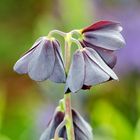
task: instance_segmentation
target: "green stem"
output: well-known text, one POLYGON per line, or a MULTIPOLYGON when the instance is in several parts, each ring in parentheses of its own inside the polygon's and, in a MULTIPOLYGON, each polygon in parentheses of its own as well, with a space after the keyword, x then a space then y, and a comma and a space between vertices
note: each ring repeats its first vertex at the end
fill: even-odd
POLYGON ((66 126, 67 136, 68 140, 75 140, 75 137, 73 123, 72 113, 71 104, 71 94, 69 93, 64 95, 65 110, 66 125, 64 126, 66 126))
POLYGON ((71 56, 71 42, 66 39, 65 40, 65 57, 64 55, 65 59, 65 66, 66 74, 68 72, 70 64, 71 56))
POLYGON ((58 34, 62 36, 63 37, 67 36, 65 35, 67 34, 63 32, 58 30, 53 30, 49 32, 48 37, 52 37, 54 34, 58 34))
MULTIPOLYGON (((67 136, 68 140, 75 140, 74 129, 73 125, 73 121, 71 107, 71 94, 69 93, 65 94, 64 95, 64 108, 65 112, 66 126, 65 124, 66 128, 67 136)), ((68 72, 70 64, 71 56, 71 33, 67 33, 66 37, 65 38, 65 67, 66 73, 68 72)))
POLYGON ((78 47, 80 49, 82 49, 83 48, 78 40, 72 37, 71 38, 71 42, 75 43, 78 47))
POLYGON ((79 29, 75 30, 73 30, 70 32, 72 36, 74 33, 75 35, 80 36, 82 31, 83 30, 77 30, 79 29))

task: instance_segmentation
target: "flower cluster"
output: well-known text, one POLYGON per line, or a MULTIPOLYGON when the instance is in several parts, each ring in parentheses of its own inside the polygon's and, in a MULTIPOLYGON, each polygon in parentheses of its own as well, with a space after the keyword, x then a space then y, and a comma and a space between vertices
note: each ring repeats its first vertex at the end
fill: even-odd
MULTIPOLYGON (((118 79, 116 75, 112 69, 115 65, 117 59, 115 53, 113 52, 121 48, 126 44, 121 34, 122 28, 119 23, 114 22, 110 21, 100 21, 90 26, 80 30, 74 30, 69 33, 64 33, 60 31, 56 30, 50 32, 48 36, 40 37, 33 45, 16 63, 13 69, 20 74, 24 74, 28 73, 31 79, 38 81, 43 81, 48 79, 54 82, 59 83, 66 83, 65 92, 76 92, 81 89, 90 89, 91 86, 111 80, 116 80, 118 79), (53 33, 57 33, 63 36, 67 45, 65 46, 65 50, 68 50, 67 47, 71 47, 72 42, 77 43, 78 49, 73 53, 72 60, 69 71, 66 71, 67 64, 64 63, 60 42, 53 37, 52 36, 53 33), (73 38, 73 33, 79 34, 79 39, 73 38)), ((65 51, 66 53, 65 62, 69 61, 67 55, 70 54, 70 49, 69 52, 65 51)))
POLYGON ((30 78, 36 81, 43 81, 48 79, 54 82, 59 83, 65 83, 65 90, 64 99, 62 99, 59 106, 56 110, 53 117, 44 133, 41 136, 40 140, 93 140, 92 134, 92 130, 90 126, 81 116, 78 112, 71 108, 71 101, 69 92, 75 93, 81 89, 90 89, 94 85, 99 84, 111 80, 118 80, 118 78, 112 69, 113 69, 116 63, 117 59, 114 51, 118 50, 123 47, 125 43, 124 39, 121 34, 122 28, 119 23, 114 22, 110 21, 100 21, 90 26, 80 30, 73 30, 68 33, 66 33, 56 30, 51 31, 47 36, 40 37, 26 53, 18 60, 14 66, 14 70, 20 74, 28 74, 30 78), (62 54, 60 42, 52 36, 55 33, 59 34, 64 37, 65 41, 65 52, 66 53, 62 54), (73 54, 71 60, 71 49, 72 43, 76 43, 78 48, 73 54), (74 34, 78 35, 78 39, 73 37, 73 33, 74 34), (63 55, 65 56, 63 60, 63 55))

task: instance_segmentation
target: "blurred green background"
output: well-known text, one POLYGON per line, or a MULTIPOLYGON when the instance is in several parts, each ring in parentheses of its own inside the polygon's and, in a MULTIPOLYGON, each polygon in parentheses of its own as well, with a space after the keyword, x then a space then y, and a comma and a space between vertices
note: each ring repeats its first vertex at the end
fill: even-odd
POLYGON ((12 67, 21 55, 29 48, 30 48, 34 41, 39 37, 47 34, 50 30, 57 29, 67 32, 73 29, 79 29, 89 25, 96 21, 104 19, 120 21, 124 29, 123 34, 127 43, 126 47, 118 52, 118 63, 116 66, 115 70, 120 79, 119 83, 114 81, 94 87, 89 91, 81 91, 73 95, 73 107, 77 108, 79 111, 91 125, 93 129, 95 140, 140 140, 140 55, 140 45, 139 41, 140 33, 140 0, 60 0, 0 0, 0 140, 38 140, 41 134, 42 133, 51 117, 58 102, 63 96, 63 91, 64 85, 58 85, 48 81, 41 83, 36 83, 29 79, 27 75, 19 75, 14 72, 12 67))

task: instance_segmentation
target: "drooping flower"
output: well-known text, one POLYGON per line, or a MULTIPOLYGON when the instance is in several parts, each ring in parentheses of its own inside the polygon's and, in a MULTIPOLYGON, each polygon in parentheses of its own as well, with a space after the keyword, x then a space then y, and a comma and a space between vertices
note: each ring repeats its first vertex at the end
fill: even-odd
MULTIPOLYGON (((60 111, 58 111, 56 110, 53 116, 46 129, 41 136, 40 140, 50 140, 54 138, 55 133, 56 129, 63 120, 64 118, 64 113, 60 111)), ((60 130, 59 135, 60 138, 65 138, 66 140, 66 128, 64 127, 60 130)))
POLYGON ((81 30, 82 36, 82 40, 80 40, 81 43, 83 47, 89 47, 94 49, 102 58, 107 64, 109 66, 112 68, 115 66, 117 58, 116 57, 114 53, 114 51, 119 49, 125 46, 125 41, 121 34, 120 33, 122 30, 122 28, 119 23, 114 22, 110 21, 101 21, 81 30))
POLYGON ((85 48, 78 50, 74 53, 72 61, 68 75, 66 83, 65 92, 69 91, 69 90, 73 92, 73 93, 76 92, 84 87, 84 89, 88 89, 93 85, 99 84, 107 81, 111 79, 118 80, 118 78, 111 68, 109 67, 95 50, 91 48, 85 47, 85 48))
MULTIPOLYGON (((90 126, 82 117, 76 110, 72 109, 72 113, 73 121, 74 128, 75 140, 93 140, 92 128, 90 126)), ((40 139, 41 140, 49 140, 54 138, 55 133, 56 129, 63 120, 65 116, 64 112, 58 111, 56 110, 52 119, 48 125, 46 129, 43 133, 40 139)), ((59 137, 65 140, 67 140, 67 137, 65 125, 59 132, 59 137)))
POLYGON ((60 83, 66 82, 65 81, 66 77, 65 73, 63 60, 59 42, 55 39, 50 39, 46 37, 40 37, 26 53, 18 60, 14 66, 14 70, 20 74, 24 74, 29 73, 27 74, 31 77, 30 78, 36 81, 43 81, 49 79, 55 82, 60 83))

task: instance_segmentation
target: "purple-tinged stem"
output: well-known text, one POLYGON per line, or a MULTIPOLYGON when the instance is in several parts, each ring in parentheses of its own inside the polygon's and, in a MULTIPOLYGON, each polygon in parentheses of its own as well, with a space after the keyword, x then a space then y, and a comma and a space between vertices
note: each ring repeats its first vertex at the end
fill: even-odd
POLYGON ((72 113, 71 109, 72 111, 71 106, 71 94, 69 93, 67 94, 64 95, 65 109, 65 113, 66 123, 65 127, 66 125, 67 136, 68 140, 75 140, 75 137, 73 123, 72 113))

